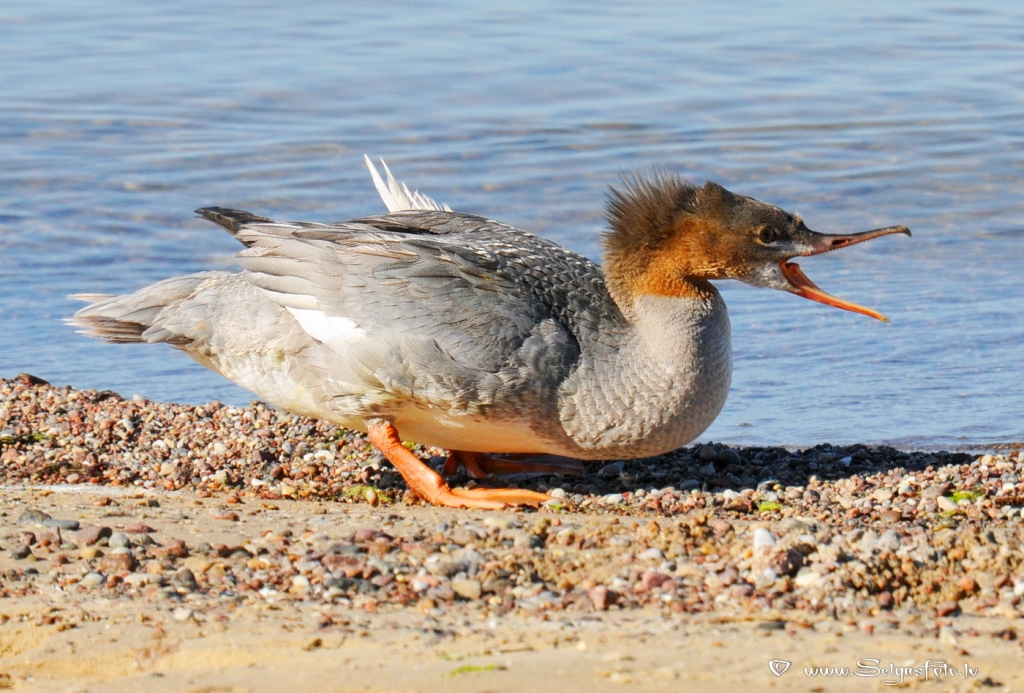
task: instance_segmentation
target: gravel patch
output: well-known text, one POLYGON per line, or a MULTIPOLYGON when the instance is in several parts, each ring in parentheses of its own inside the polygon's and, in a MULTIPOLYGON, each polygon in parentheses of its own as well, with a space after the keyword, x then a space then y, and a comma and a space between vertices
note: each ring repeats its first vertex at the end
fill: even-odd
MULTIPOLYGON (((275 410, 259 402, 240 409, 213 403, 197 407, 124 399, 114 393, 53 387, 29 375, 0 381, 0 485, 8 490, 75 485, 93 492, 82 496, 89 510, 73 513, 9 502, 1 513, 5 532, 0 538, 0 597, 17 597, 57 588, 69 594, 123 596, 176 605, 184 620, 199 619, 219 602, 319 602, 371 610, 417 609, 432 616, 473 609, 499 617, 514 612, 533 617, 640 609, 771 623, 772 628, 800 628, 826 619, 937 634, 959 615, 1013 617, 1024 615, 1024 568, 1021 564, 1024 454, 1012 444, 980 454, 824 444, 802 450, 703 444, 656 458, 591 464, 582 477, 513 477, 518 486, 549 492, 556 499, 537 511, 487 513, 424 508, 362 434, 275 410), (294 501, 335 509, 358 505, 374 519, 369 525, 335 537, 327 528, 284 529, 270 521, 281 504, 294 501), (215 542, 174 529, 173 512, 231 540, 215 542), (160 508, 170 496, 188 504, 188 512, 160 508)), ((417 445, 415 452, 440 467, 442 451, 417 445)), ((509 480, 488 479, 484 484, 509 485, 509 480)))

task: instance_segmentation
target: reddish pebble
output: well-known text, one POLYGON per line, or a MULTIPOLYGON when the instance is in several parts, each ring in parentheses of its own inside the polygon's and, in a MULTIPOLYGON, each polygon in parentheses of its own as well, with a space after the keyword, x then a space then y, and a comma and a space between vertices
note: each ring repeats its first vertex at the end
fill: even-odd
POLYGON ((90 524, 82 526, 74 535, 74 542, 80 546, 90 546, 96 543, 102 538, 111 536, 112 530, 108 527, 103 527, 90 524))
POLYGON ((715 532, 716 538, 721 538, 725 536, 734 529, 731 523, 726 520, 718 518, 713 518, 707 523, 715 532))
POLYGON ((43 386, 47 386, 51 383, 41 378, 24 372, 16 376, 17 380, 22 383, 28 385, 43 386))
POLYGON ((879 513, 880 518, 884 521, 888 523, 892 523, 900 521, 902 519, 902 515, 898 511, 887 509, 879 513))
POLYGON ((880 608, 887 610, 892 608, 894 600, 890 591, 882 591, 875 597, 880 608))
POLYGON ((393 538, 385 533, 378 530, 363 528, 355 531, 351 540, 356 543, 364 543, 374 541, 378 541, 383 538, 385 541, 389 541, 393 538))
POLYGON ((214 515, 214 519, 220 520, 231 521, 239 521, 239 517, 238 513, 234 512, 222 512, 214 515))
POLYGON ((601 611, 607 610, 612 601, 610 590, 604 585, 598 585, 588 590, 587 594, 593 605, 596 610, 601 611))
POLYGON ((959 587, 967 594, 971 594, 977 590, 977 584, 975 580, 969 576, 963 576, 959 581, 959 587))
POLYGON ((173 538, 165 541, 164 548, 167 556, 173 558, 183 558, 188 556, 189 552, 185 543, 183 540, 173 538))
POLYGON ((103 556, 100 563, 100 568, 102 572, 109 574, 128 572, 133 571, 136 566, 136 562, 133 556, 129 553, 111 553, 103 556))
POLYGON ((229 504, 238 504, 242 502, 237 494, 231 494, 226 497, 225 502, 229 504))
POLYGON ((959 605, 955 602, 941 602, 936 608, 936 617, 945 617, 959 610, 959 605))
POLYGON ((126 533, 137 534, 147 534, 155 532, 155 529, 143 523, 134 522, 136 523, 129 523, 125 525, 124 530, 126 533))
POLYGON ((665 574, 659 572, 653 569, 648 569, 642 575, 641 580, 644 590, 649 590, 663 585, 667 582, 671 580, 671 577, 665 574))

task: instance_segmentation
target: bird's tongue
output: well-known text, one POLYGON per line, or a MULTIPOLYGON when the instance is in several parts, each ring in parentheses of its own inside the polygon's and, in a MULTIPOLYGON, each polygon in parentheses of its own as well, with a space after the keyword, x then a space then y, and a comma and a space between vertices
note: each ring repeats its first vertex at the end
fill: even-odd
POLYGON ((796 263, 784 261, 780 265, 783 274, 793 287, 795 293, 805 298, 838 308, 865 315, 885 322, 889 322, 888 318, 875 311, 835 297, 821 290, 805 275, 796 263))

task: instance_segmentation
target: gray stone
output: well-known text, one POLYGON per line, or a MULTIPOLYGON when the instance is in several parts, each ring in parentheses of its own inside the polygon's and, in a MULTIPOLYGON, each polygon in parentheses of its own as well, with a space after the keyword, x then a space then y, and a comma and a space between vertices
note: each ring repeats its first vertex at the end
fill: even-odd
POLYGON ((53 518, 47 513, 34 509, 30 509, 23 512, 18 519, 18 523, 21 524, 43 526, 46 520, 50 520, 53 518))
POLYGON ((445 559, 445 558, 432 556, 425 561, 424 566, 428 573, 435 576, 441 576, 450 578, 459 573, 467 570, 468 566, 465 562, 445 559))
POLYGON ((625 463, 623 461, 619 461, 604 466, 599 470, 598 475, 602 477, 614 477, 619 475, 623 472, 625 463))
POLYGON ((131 540, 124 533, 118 532, 114 532, 108 539, 108 546, 113 548, 122 547, 130 547, 132 544, 131 540))
POLYGON ((199 590, 199 585, 193 572, 187 567, 182 567, 171 577, 171 584, 180 591, 193 592, 199 590))
POLYGON ((722 463, 727 465, 730 464, 739 464, 742 460, 739 454, 734 450, 730 448, 724 448, 717 454, 717 460, 722 463))

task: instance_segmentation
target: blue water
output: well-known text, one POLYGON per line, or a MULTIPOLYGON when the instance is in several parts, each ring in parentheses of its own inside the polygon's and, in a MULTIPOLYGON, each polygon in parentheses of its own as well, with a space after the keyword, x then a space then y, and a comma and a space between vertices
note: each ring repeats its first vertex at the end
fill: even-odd
POLYGON ((199 206, 224 204, 283 219, 338 220, 382 211, 360 159, 364 152, 385 157, 400 178, 458 210, 499 218, 598 258, 603 198, 620 173, 658 165, 799 211, 816 230, 838 233, 903 222, 915 238, 893 237, 801 263, 808 275, 828 291, 888 314, 890 325, 772 291, 722 283, 733 321, 735 360, 731 399, 704 438, 739 443, 804 445, 825 441, 947 447, 1024 440, 1024 8, 1012 2, 959 2, 706 3, 638 2, 615 9, 602 3, 521 1, 497 10, 476 2, 419 3, 119 2, 7 2, 0 4, 0 376, 27 371, 53 381, 165 400, 247 402, 253 397, 168 348, 105 345, 79 336, 60 322, 76 308, 64 295, 77 292, 127 292, 167 276, 230 265, 235 242, 191 213, 199 206))

